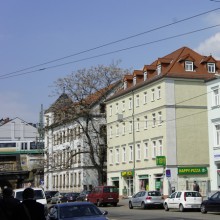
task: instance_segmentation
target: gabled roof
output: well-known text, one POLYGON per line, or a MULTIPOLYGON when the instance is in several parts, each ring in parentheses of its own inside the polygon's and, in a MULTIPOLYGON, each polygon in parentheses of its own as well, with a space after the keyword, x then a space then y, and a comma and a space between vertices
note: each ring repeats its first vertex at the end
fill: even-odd
POLYGON ((128 80, 129 78, 129 84, 126 89, 121 91, 108 100, 126 93, 130 91, 140 87, 151 83, 155 81, 165 77, 174 78, 193 79, 208 80, 215 78, 215 74, 209 73, 207 67, 206 62, 215 62, 217 72, 220 68, 220 61, 217 61, 211 56, 206 57, 187 47, 182 47, 169 54, 156 60, 149 65, 144 65, 143 72, 147 72, 147 78, 144 82, 144 76, 141 81, 139 80, 134 86, 131 80, 134 77, 131 75, 127 75, 124 77, 128 80), (193 61, 194 71, 185 71, 185 61, 193 61), (157 73, 157 66, 159 63, 161 66, 161 73, 157 73))

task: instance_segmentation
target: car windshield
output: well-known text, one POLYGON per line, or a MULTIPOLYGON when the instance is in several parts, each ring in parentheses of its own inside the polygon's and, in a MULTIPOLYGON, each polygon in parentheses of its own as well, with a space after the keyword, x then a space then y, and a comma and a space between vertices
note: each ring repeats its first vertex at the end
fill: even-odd
POLYGON ((186 192, 185 195, 187 197, 201 197, 201 194, 198 192, 186 192))
POLYGON ((158 191, 149 191, 148 194, 150 196, 161 196, 161 193, 158 191))
POLYGON ((60 217, 61 219, 65 218, 69 218, 85 216, 98 216, 103 214, 101 212, 96 206, 92 205, 74 205, 72 206, 66 206, 60 207, 60 217))
POLYGON ((104 187, 103 192, 107 193, 112 192, 116 192, 117 193, 118 192, 118 188, 112 187, 104 187))

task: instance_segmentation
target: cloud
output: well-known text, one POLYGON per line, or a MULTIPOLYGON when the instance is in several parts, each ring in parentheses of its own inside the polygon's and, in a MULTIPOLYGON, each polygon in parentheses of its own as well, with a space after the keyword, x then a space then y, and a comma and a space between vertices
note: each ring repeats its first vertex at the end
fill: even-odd
POLYGON ((207 56, 211 54, 215 59, 220 60, 220 32, 217 33, 213 36, 205 40, 204 42, 200 43, 200 45, 195 49, 194 50, 203 55, 205 55, 207 56))

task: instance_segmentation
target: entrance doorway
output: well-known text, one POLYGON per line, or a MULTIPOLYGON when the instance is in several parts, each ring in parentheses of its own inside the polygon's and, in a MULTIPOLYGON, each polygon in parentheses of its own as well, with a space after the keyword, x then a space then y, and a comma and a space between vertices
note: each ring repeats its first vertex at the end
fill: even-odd
POLYGON ((132 196, 134 194, 134 190, 133 186, 134 188, 133 183, 133 177, 128 177, 127 180, 128 191, 126 192, 128 192, 128 196, 132 196))

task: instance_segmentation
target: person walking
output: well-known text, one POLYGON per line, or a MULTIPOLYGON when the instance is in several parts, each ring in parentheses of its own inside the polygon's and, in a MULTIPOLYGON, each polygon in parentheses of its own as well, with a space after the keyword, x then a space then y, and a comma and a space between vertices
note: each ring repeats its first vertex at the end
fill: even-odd
POLYGON ((193 186, 193 191, 195 191, 199 192, 200 188, 197 182, 195 180, 193 186))
POLYGON ((6 187, 8 188, 3 189, 2 196, 4 198, 0 199, 0 219, 3 220, 13 220, 13 212, 20 203, 21 202, 17 199, 13 197, 13 192, 12 188, 10 188, 6 187))
POLYGON ((23 192, 22 197, 23 195, 23 201, 16 209, 14 213, 14 219, 19 220, 46 220, 45 215, 45 209, 44 205, 38 202, 34 199, 34 190, 31 188, 26 188, 23 192))

